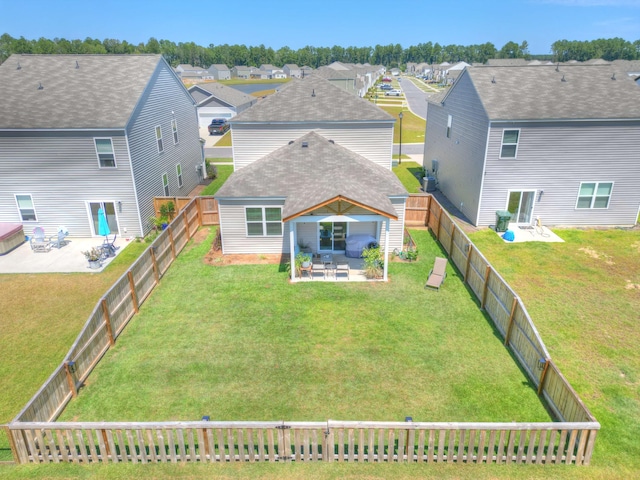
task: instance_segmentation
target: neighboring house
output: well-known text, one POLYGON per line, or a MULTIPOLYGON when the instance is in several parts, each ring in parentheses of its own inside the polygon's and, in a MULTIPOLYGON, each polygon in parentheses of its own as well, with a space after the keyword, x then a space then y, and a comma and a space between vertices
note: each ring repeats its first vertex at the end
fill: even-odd
POLYGON ((212 64, 208 70, 209 74, 216 80, 229 80, 231 77, 231 72, 227 66, 223 64, 212 64))
POLYGON ((252 69, 250 73, 250 78, 253 79, 269 79, 271 74, 268 72, 261 70, 253 68, 252 69))
POLYGON ((301 78, 303 78, 310 75, 313 71, 313 68, 312 68, 308 66, 303 66, 300 68, 301 72, 301 78))
POLYGON ((630 77, 609 65, 548 65, 518 67, 475 67, 465 69, 451 89, 445 94, 429 98, 424 159, 427 169, 435 165, 439 190, 476 225, 494 225, 497 210, 508 210, 513 214, 512 223, 531 226, 539 216, 548 225, 634 225, 640 211, 640 89, 630 77))
POLYGON ((167 195, 187 195, 199 182, 203 164, 203 154, 198 132, 194 100, 161 55, 12 55, 0 67, 0 222, 21 222, 28 234, 38 225, 52 235, 63 224, 73 236, 97 236, 97 210, 104 207, 112 233, 129 236, 142 236, 150 230, 149 218, 154 215, 153 197, 167 195))
POLYGON ((231 118, 250 107, 257 102, 257 98, 246 94, 238 90, 219 83, 211 82, 195 85, 189 88, 189 92, 193 98, 197 102, 198 122, 200 127, 207 127, 213 118, 231 118))
POLYGON ((402 247, 405 203, 408 194, 391 170, 391 160, 394 118, 371 103, 345 92, 319 77, 313 75, 302 80, 293 80, 282 89, 231 120, 234 154, 234 173, 216 195, 219 205, 224 253, 291 253, 299 243, 308 244, 314 252, 345 252, 344 237, 355 234, 369 234, 376 238, 387 251, 402 247))
POLYGON ((234 66, 231 70, 231 74, 232 78, 237 78, 248 79, 251 77, 252 67, 244 66, 234 66))
POLYGON ((284 73, 290 78, 301 78, 302 76, 302 72, 299 66, 295 64, 284 64, 283 69, 284 73))
POLYGON ((194 81, 211 80, 213 79, 213 75, 206 69, 202 67, 194 67, 188 64, 179 64, 175 69, 175 71, 182 80, 184 82, 194 81))

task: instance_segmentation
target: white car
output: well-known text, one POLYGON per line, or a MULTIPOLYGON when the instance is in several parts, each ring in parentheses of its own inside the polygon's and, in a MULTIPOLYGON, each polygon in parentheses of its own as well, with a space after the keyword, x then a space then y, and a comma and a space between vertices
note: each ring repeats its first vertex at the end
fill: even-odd
POLYGON ((385 96, 400 96, 402 95, 402 91, 397 89, 395 89, 391 90, 385 91, 385 96))

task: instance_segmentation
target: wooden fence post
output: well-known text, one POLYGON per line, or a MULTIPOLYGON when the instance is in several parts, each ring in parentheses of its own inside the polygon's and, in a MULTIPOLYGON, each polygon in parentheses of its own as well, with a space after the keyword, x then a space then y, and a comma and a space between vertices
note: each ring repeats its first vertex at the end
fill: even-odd
POLYGON ((72 394, 72 397, 75 398, 77 397, 77 390, 75 382, 73 375, 70 370, 69 363, 70 362, 64 362, 64 368, 66 375, 67 381, 72 394))
POLYGON ((13 458, 15 463, 18 464, 20 463, 20 458, 19 460, 18 452, 13 435, 12 431, 11 430, 7 425, 4 425, 5 429, 6 435, 9 441, 9 443, 13 458))
POLYGON ((464 281, 466 283, 468 283, 468 279, 470 264, 470 260, 472 249, 472 245, 470 242, 467 246, 467 254, 465 270, 464 281))
POLYGON ((487 265, 486 267, 484 279, 484 283, 482 296, 481 303, 481 309, 484 309, 488 287, 488 282, 491 270, 491 266, 487 265))
POLYGON ((110 346, 114 346, 115 342, 112 327, 106 298, 103 298, 101 302, 103 311, 103 314, 107 330, 109 341, 110 346))
POLYGON ((155 246, 152 246, 149 251, 151 256, 154 273, 155 281, 156 285, 159 283, 160 279, 158 267, 157 262, 155 255, 155 246))
POLYGON ((139 313, 139 305, 135 288, 135 284, 132 272, 129 269, 128 274, 128 276, 131 294, 135 314, 139 313))
POLYGON ((546 358, 542 373, 540 377, 538 389, 538 396, 542 393, 544 381, 546 376, 550 361, 551 360, 547 359, 546 358))
POLYGON ((183 218, 186 231, 187 240, 190 240, 191 237, 190 232, 188 218, 186 210, 186 208, 183 212, 183 218))
POLYGON ((452 223, 451 226, 451 233, 450 238, 449 251, 448 253, 451 258, 453 254, 454 239, 455 231, 456 231, 456 227, 454 223, 452 223))
POLYGON ((197 211, 198 215, 198 226, 201 227, 203 226, 203 222, 202 205, 202 199, 201 197, 197 197, 196 202, 197 211))
POLYGON ((505 334, 505 338, 504 343, 505 346, 508 346, 509 343, 512 330, 515 313, 517 306, 517 298, 518 297, 514 296, 508 324, 505 334))
POLYGON ((171 249, 173 260, 175 260, 177 255, 176 256, 175 241, 174 243, 172 228, 168 226, 167 230, 169 238, 171 249))
POLYGON ((425 217, 425 226, 427 226, 428 228, 430 217, 430 210, 432 197, 430 194, 427 198, 427 207, 425 217))

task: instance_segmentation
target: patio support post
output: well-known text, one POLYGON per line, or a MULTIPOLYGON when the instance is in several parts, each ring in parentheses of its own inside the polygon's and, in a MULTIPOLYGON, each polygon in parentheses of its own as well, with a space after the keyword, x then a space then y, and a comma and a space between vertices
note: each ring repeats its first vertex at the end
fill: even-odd
POLYGON ((387 272, 388 273, 389 248, 389 240, 390 220, 388 217, 385 222, 385 246, 384 259, 383 278, 383 282, 388 280, 387 272))
POLYGON ((291 281, 295 281, 295 226, 295 222, 289 220, 289 239, 290 249, 291 281))

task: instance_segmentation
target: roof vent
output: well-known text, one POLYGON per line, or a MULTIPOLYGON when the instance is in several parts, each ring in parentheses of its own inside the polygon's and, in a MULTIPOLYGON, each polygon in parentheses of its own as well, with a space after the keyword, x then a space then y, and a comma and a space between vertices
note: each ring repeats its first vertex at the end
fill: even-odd
POLYGON ((616 80, 615 73, 616 72, 614 72, 611 77, 611 80, 616 80))
POLYGON ((21 66, 19 62, 17 64, 17 68, 15 69, 20 70, 21 70, 22 67, 21 66))
POLYGON ((496 82, 495 77, 496 76, 492 77, 491 83, 495 84, 496 82))
POLYGON ((311 96, 314 97, 316 96, 315 92, 315 88, 314 90, 313 88, 311 96))
POLYGON ((294 141, 292 140, 288 142, 288 145, 290 145, 294 143, 294 141))
POLYGON ((335 144, 334 140, 330 139, 328 141, 330 142, 328 143, 335 144))
POLYGON ((302 148, 308 148, 308 142, 302 142, 302 148))
POLYGON ((555 71, 558 72, 559 72, 559 62, 556 66, 555 71))
POLYGON ((567 80, 566 81, 564 73, 562 79, 561 77, 561 82, 566 82, 567 80))
POLYGON ((42 85, 40 81, 39 83, 38 90, 43 90, 44 87, 42 85))
POLYGON ((80 68, 78 61, 76 59, 76 63, 75 68, 78 69, 80 68))

